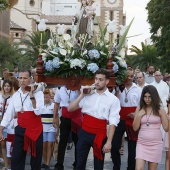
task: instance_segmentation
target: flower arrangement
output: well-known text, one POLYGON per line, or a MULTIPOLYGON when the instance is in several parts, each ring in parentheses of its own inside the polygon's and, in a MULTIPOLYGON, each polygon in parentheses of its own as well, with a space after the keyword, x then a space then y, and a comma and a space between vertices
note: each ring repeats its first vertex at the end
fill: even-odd
MULTIPOLYGON (((66 78, 72 75, 77 76, 75 77, 83 76, 87 78, 92 78, 95 72, 100 68, 106 68, 107 66, 109 52, 109 48, 110 42, 104 39, 106 32, 106 28, 102 30, 99 24, 100 30, 100 34, 95 41, 89 40, 87 35, 81 35, 77 40, 72 37, 68 34, 60 34, 55 35, 51 32, 51 39, 49 39, 47 43, 48 47, 47 49, 43 50, 42 57, 44 61, 45 75, 52 76, 58 76, 64 78, 66 78)), ((124 57, 120 56, 119 53, 121 50, 120 46, 113 42, 111 54, 114 66, 113 67, 114 74, 117 78, 117 83, 120 84, 122 83, 126 76, 126 70, 127 66, 124 57)), ((122 42, 120 39, 120 43, 122 42)))

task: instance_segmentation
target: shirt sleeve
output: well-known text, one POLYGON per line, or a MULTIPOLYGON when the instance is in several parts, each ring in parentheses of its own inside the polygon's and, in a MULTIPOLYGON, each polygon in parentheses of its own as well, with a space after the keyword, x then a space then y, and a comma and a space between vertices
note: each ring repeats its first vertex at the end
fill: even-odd
POLYGON ((120 108, 120 102, 118 98, 116 96, 113 103, 111 106, 110 110, 109 119, 108 118, 109 122, 109 125, 113 125, 117 126, 120 120, 120 114, 119 116, 120 108))
POLYGON ((41 115, 43 106, 44 106, 44 95, 42 91, 40 91, 34 94, 34 95, 36 102, 36 108, 33 108, 34 113, 37 115, 41 115))
POLYGON ((13 97, 12 97, 7 108, 6 112, 4 114, 3 118, 1 122, 1 126, 6 127, 10 124, 11 120, 14 118, 15 114, 14 104, 14 100, 13 97))
POLYGON ((55 103, 60 103, 61 101, 60 94, 60 90, 58 88, 55 93, 54 100, 55 103))

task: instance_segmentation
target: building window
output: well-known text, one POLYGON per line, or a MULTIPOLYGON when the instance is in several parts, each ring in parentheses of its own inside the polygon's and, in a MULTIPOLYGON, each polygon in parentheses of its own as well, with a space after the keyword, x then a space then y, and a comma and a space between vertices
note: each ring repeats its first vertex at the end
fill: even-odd
POLYGON ((29 3, 32 8, 35 4, 35 1, 34 0, 30 0, 29 3))
POLYGON ((19 35, 19 33, 15 33, 15 36, 18 37, 19 35))

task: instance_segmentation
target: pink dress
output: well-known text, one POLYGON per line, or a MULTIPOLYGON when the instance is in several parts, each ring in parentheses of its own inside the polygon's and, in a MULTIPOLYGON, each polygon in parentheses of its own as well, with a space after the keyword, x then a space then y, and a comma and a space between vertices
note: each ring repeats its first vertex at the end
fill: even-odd
POLYGON ((147 122, 148 116, 144 115, 141 120, 141 126, 139 131, 137 143, 136 150, 136 159, 140 159, 151 162, 158 163, 161 161, 162 155, 162 149, 163 145, 162 138, 162 134, 160 128, 161 124, 161 120, 159 116, 151 115, 150 116, 148 122, 149 122, 149 126, 147 126, 147 122))

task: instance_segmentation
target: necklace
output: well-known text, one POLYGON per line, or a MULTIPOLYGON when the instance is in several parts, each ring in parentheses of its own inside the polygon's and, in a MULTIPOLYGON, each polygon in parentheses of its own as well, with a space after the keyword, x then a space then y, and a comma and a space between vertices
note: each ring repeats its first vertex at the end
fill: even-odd
POLYGON ((125 97, 124 102, 127 103, 128 101, 128 100, 127 96, 129 92, 131 89, 127 91, 126 90, 125 88, 125 97))
POLYGON ((146 126, 149 126, 150 124, 149 119, 151 114, 153 110, 152 109, 147 119, 147 114, 146 117, 146 126))
POLYGON ((30 93, 27 94, 23 101, 22 102, 21 92, 20 94, 21 104, 22 106, 20 112, 23 113, 24 113, 23 104, 29 94, 30 93))
POLYGON ((68 94, 66 87, 65 90, 69 98, 68 101, 69 105, 71 101, 70 97, 71 93, 71 89, 68 94))

